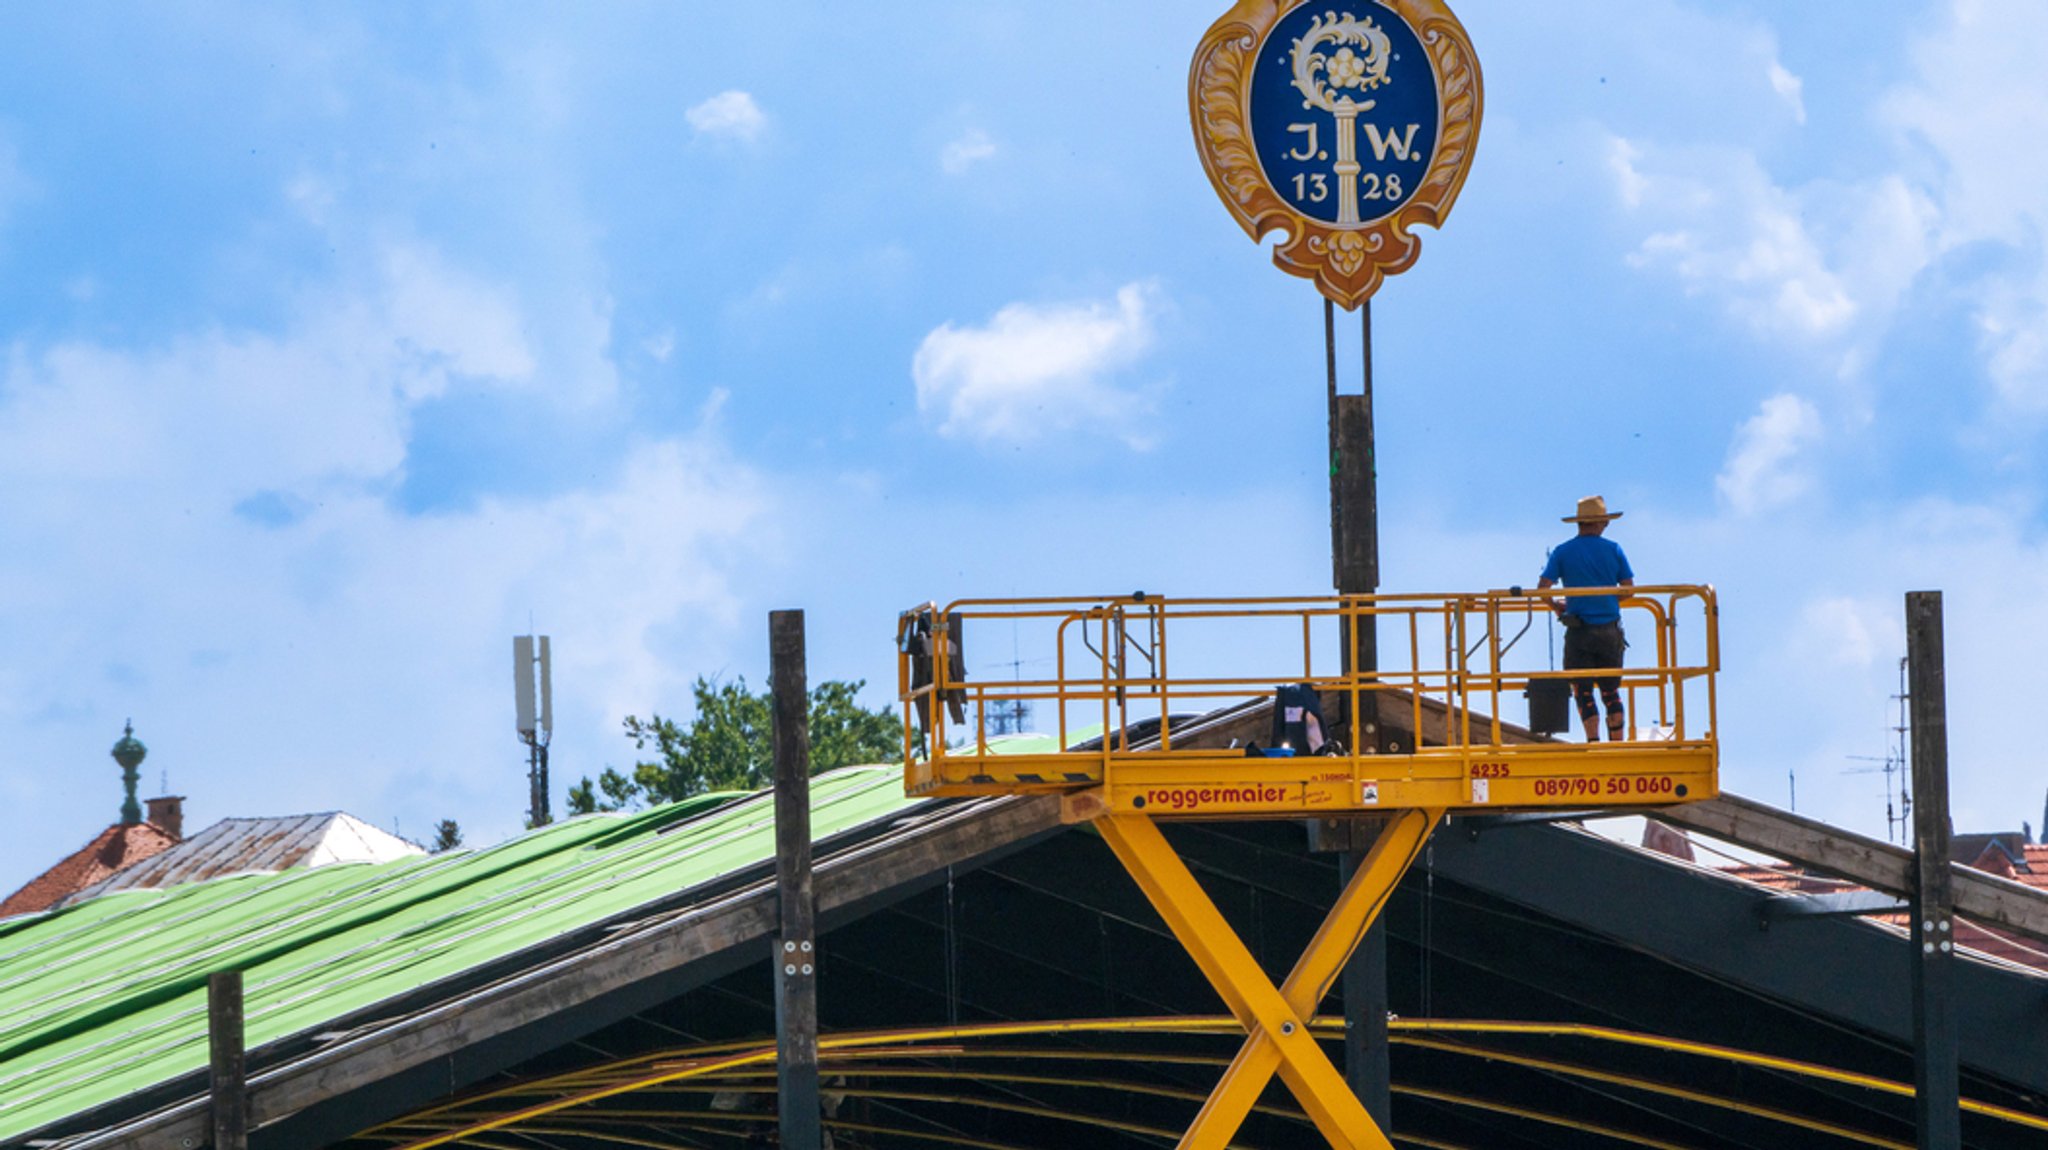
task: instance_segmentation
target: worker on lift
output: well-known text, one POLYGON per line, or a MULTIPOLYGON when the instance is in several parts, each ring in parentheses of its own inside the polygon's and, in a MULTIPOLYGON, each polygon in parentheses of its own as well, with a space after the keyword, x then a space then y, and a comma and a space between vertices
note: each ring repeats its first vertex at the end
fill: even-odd
MULTIPOLYGON (((1552 599, 1551 604, 1566 628, 1563 665, 1565 669, 1611 669, 1617 673, 1571 680, 1571 689, 1589 742, 1599 742, 1599 709, 1593 692, 1596 685, 1606 709, 1606 726, 1610 742, 1626 739, 1626 720, 1618 673, 1627 643, 1621 623, 1619 595, 1592 595, 1552 599)), ((1621 512, 1608 513, 1603 495, 1579 499, 1576 514, 1561 521, 1578 524, 1578 535, 1551 549, 1537 587, 1633 587, 1633 572, 1622 547, 1602 535, 1608 523, 1621 517, 1621 512)))

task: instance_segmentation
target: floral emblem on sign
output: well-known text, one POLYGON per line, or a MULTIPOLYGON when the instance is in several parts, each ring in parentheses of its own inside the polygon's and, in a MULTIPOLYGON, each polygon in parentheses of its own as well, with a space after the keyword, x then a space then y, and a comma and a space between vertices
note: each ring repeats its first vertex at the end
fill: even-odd
MULTIPOLYGON (((1327 76, 1330 86, 1339 89, 1344 89, 1370 86, 1366 83, 1367 61, 1347 46, 1328 58, 1327 76)), ((1384 65, 1382 64, 1375 79, 1384 79, 1384 65)), ((1321 57, 1309 56, 1309 60, 1320 61, 1321 57)))
MULTIPOLYGON (((1332 13, 1316 18, 1308 35, 1296 42, 1292 56, 1296 84, 1306 98, 1334 111, 1340 103, 1351 99, 1343 90, 1358 88, 1370 90, 1386 82, 1392 50, 1387 36, 1368 18, 1360 19, 1347 12, 1341 16, 1332 13), (1325 42, 1343 44, 1336 52, 1324 56, 1314 50, 1325 42), (1317 82, 1319 72, 1328 86, 1317 82), (1364 49, 1362 56, 1351 44, 1364 49)), ((1372 107, 1369 100, 1359 110, 1372 107)))
POLYGON ((1389 63, 1393 52, 1388 36, 1368 18, 1360 19, 1349 13, 1316 16, 1307 33, 1294 43, 1291 55, 1294 86, 1302 93, 1306 105, 1331 113, 1335 121, 1336 161, 1333 169, 1338 181, 1339 225, 1360 223, 1358 201, 1357 116, 1376 107, 1375 100, 1356 101, 1349 92, 1353 89, 1371 90, 1387 83, 1389 63), (1317 49, 1331 43, 1345 45, 1332 54, 1321 53, 1317 49), (1365 49, 1362 56, 1351 45, 1365 49))
POLYGON ((1387 276, 1408 269, 1420 253, 1414 224, 1441 227, 1469 171, 1483 104, 1477 58, 1462 26, 1441 0, 1240 0, 1211 28, 1197 48, 1190 75, 1191 116, 1200 157, 1225 206, 1255 240, 1281 231, 1273 259, 1283 270, 1314 280, 1322 294, 1351 309, 1370 297, 1387 276))

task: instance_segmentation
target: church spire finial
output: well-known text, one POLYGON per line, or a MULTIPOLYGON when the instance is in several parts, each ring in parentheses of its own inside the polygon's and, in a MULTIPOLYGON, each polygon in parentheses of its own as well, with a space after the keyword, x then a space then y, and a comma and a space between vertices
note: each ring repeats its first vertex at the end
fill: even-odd
POLYGON ((121 825, 138 825, 143 819, 136 795, 139 781, 139 767, 148 752, 146 746, 135 738, 131 719, 126 723, 123 738, 115 744, 110 753, 117 763, 122 767, 125 798, 121 808, 121 825))

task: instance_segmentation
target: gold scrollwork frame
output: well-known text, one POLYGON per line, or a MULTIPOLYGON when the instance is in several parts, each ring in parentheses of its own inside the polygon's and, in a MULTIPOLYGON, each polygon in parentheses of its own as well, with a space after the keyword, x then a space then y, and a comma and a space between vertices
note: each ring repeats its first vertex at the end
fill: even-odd
POLYGON ((1394 214, 1366 224, 1340 226, 1313 219, 1292 208, 1268 182, 1253 146, 1249 108, 1251 78, 1257 50, 1284 15, 1308 3, 1331 4, 1336 0, 1240 0, 1210 28, 1196 50, 1190 73, 1190 110, 1195 139, 1206 172, 1225 205, 1253 240, 1278 229, 1288 234, 1273 252, 1274 263, 1287 273, 1314 280, 1322 294, 1349 310, 1371 297, 1386 277, 1410 268, 1419 254, 1420 239, 1409 230, 1418 223, 1440 229, 1469 173, 1482 113, 1482 82, 1476 53, 1462 25, 1441 0, 1375 0, 1408 22, 1429 55, 1438 82, 1440 118, 1436 152, 1415 195, 1394 214))

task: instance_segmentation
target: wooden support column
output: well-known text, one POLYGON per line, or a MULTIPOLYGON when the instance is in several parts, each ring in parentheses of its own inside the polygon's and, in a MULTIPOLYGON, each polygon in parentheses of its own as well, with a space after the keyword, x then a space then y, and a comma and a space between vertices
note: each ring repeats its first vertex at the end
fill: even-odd
POLYGON ((247 1150, 247 1128, 248 1106, 245 1060, 243 977, 239 970, 212 973, 208 980, 208 1030, 210 1061, 209 1071, 212 1123, 212 1145, 215 1150, 247 1150))
MULTIPOLYGON (((1330 413, 1333 580, 1339 594, 1372 594, 1378 590, 1379 560, 1373 393, 1371 302, 1361 307, 1363 393, 1341 396, 1336 389, 1335 306, 1325 299, 1326 354, 1330 413)), ((1340 990, 1345 1007, 1345 1074, 1353 1090, 1380 1128, 1389 1130, 1391 1097, 1388 1054, 1385 926, 1375 921, 1341 974, 1340 990)), ((1348 626, 1340 630, 1343 669, 1348 672, 1377 671, 1376 620, 1362 620, 1354 639, 1348 626)), ((1340 881, 1346 882, 1362 864, 1377 826, 1360 823, 1361 839, 1340 855, 1340 881)), ((1377 705, 1350 717, 1350 739, 1361 748, 1378 744, 1377 705)))
MULTIPOLYGON (((1381 1130, 1391 1130, 1391 1072, 1388 1028, 1387 959, 1386 934, 1383 922, 1376 918, 1344 967, 1339 985, 1345 1006, 1344 1061, 1346 1081, 1381 1130)), ((1340 855, 1339 878, 1348 884, 1367 858, 1364 849, 1340 855)))
MULTIPOLYGON (((1379 554, 1371 335, 1371 304, 1363 304, 1364 390, 1361 394, 1334 395, 1331 403, 1333 463, 1333 560, 1335 589, 1341 594, 1371 594, 1379 588, 1379 554)), ((1376 659, 1360 658, 1360 670, 1376 670, 1376 659)), ((1359 645, 1368 653, 1376 653, 1374 645, 1362 634, 1359 645)))
POLYGON ((773 717, 774 789, 780 931, 773 954, 777 1014, 779 1145, 786 1150, 819 1150, 822 1142, 818 1053, 815 934, 809 801, 810 752, 804 622, 801 610, 783 610, 770 614, 773 717))
POLYGON ((1912 915, 1915 1105, 1920 1150, 1957 1150, 1960 1146, 1958 1038, 1954 996, 1954 953, 1951 827, 1948 792, 1942 593, 1937 591, 1910 592, 1906 599, 1912 785, 1914 802, 1914 882, 1912 915))

